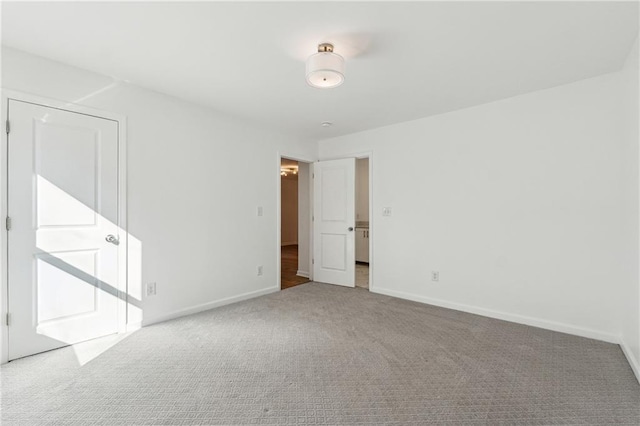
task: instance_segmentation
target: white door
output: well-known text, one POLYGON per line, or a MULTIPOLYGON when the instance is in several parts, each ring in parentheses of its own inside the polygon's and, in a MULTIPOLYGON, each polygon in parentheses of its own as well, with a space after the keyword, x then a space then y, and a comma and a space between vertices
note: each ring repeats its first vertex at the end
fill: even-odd
POLYGON ((337 160, 314 162, 314 252, 313 277, 315 281, 351 287, 355 286, 355 158, 337 160))
POLYGON ((9 330, 9 360, 114 333, 118 330, 118 296, 118 122, 111 120, 10 99, 8 109, 10 128, 8 136, 8 214, 12 221, 8 235, 8 280, 10 325, 9 330))

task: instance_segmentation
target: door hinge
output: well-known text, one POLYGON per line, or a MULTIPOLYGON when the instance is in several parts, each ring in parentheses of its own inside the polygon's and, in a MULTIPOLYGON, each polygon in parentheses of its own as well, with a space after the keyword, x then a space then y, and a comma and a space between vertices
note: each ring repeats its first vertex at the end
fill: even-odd
POLYGON ((315 264, 315 259, 312 259, 312 264, 315 264))
POLYGON ((11 219, 8 215, 6 218, 5 225, 6 225, 6 229, 8 232, 11 228, 11 219))
POLYGON ((315 173, 312 174, 312 179, 316 178, 315 177, 315 173))
POLYGON ((9 134, 10 132, 10 123, 8 119, 6 121, 6 133, 9 134))
POLYGON ((9 326, 11 325, 11 315, 12 314, 8 313, 6 315, 6 325, 9 326))

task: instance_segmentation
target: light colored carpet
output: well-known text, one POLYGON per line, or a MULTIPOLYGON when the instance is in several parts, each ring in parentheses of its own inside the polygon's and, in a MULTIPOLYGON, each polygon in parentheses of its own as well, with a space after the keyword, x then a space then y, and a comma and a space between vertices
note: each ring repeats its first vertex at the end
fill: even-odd
POLYGON ((374 294, 364 290, 309 283, 270 295, 144 328, 80 367, 72 347, 14 361, 2 367, 2 425, 170 424, 174 425, 215 424, 531 424, 640 424, 640 388, 619 346, 374 294))

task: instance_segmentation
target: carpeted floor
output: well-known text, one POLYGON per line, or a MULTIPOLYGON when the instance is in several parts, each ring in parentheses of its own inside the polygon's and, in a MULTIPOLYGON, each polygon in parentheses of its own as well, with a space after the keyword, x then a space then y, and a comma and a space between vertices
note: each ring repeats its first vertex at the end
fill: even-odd
POLYGON ((71 347, 15 361, 2 367, 2 425, 170 424, 174 425, 213 424, 539 424, 640 424, 640 388, 619 346, 374 294, 364 290, 309 283, 270 295, 144 328, 123 340, 81 367, 71 347))

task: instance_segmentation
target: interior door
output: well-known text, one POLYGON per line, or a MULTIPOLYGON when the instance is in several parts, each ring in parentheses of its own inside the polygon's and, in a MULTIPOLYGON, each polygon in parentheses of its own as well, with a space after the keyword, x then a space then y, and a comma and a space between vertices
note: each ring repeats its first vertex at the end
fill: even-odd
POLYGON ((314 166, 314 249, 313 277, 315 281, 351 287, 355 286, 355 158, 316 162, 314 166))
POLYGON ((111 120, 9 99, 8 110, 10 129, 8 136, 8 212, 11 222, 8 238, 8 280, 10 325, 9 330, 9 360, 118 332, 118 296, 118 122, 111 120))

